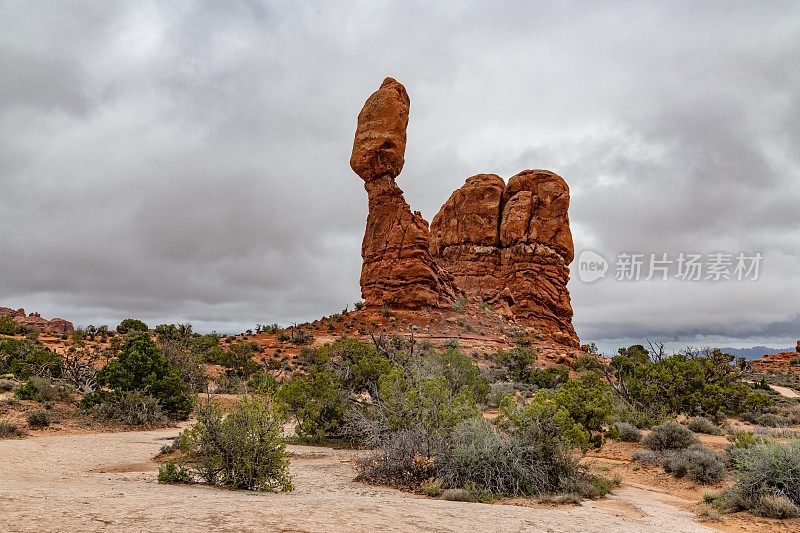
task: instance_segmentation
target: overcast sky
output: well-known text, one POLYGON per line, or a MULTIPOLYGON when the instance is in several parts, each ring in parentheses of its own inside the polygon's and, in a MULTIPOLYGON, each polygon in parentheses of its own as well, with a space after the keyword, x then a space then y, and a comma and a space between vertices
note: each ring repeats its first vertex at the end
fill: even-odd
POLYGON ((0 305, 66 317, 78 325, 109 323, 134 315, 151 323, 191 321, 200 330, 238 331, 258 323, 303 321, 334 312, 359 299, 360 246, 367 210, 366 192, 348 165, 357 112, 386 75, 405 83, 412 102, 405 167, 398 180, 410 204, 430 221, 446 198, 471 175, 489 171, 507 178, 525 168, 548 168, 563 176, 573 191, 570 215, 577 253, 590 248, 610 260, 607 278, 588 285, 578 278, 576 261, 570 286, 577 330, 584 342, 650 338, 686 342, 704 338, 785 345, 800 337, 800 12, 799 2, 350 2, 1 2, 0 18, 0 305), (758 281, 615 281, 614 258, 620 253, 762 253, 758 281))

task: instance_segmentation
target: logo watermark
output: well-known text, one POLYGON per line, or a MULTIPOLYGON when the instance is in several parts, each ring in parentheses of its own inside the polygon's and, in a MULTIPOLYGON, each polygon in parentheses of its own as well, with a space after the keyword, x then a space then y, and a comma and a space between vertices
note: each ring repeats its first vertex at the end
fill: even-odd
POLYGON ((665 281, 672 279, 682 281, 756 281, 759 276, 763 257, 760 252, 750 253, 741 252, 737 253, 716 252, 707 254, 680 252, 675 254, 663 253, 641 253, 623 252, 615 255, 613 269, 608 260, 598 252, 586 249, 579 254, 577 265, 579 279, 585 283, 592 283, 604 279, 611 269, 613 273, 613 279, 617 281, 650 281, 654 280, 665 281))

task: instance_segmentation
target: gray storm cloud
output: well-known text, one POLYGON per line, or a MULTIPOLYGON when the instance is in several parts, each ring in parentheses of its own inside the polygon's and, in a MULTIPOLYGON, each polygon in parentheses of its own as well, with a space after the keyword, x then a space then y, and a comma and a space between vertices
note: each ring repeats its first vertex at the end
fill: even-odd
POLYGON ((576 329, 583 339, 715 336, 782 341, 800 336, 800 62, 800 7, 796 2, 728 3, 410 3, 295 4, 275 3, 58 3, 2 2, 0 26, 0 303, 70 318, 78 324, 114 323, 129 314, 154 322, 192 321, 198 328, 234 331, 261 323, 302 321, 337 311, 359 298, 360 244, 366 212, 366 195, 348 164, 356 116, 365 98, 390 74, 407 85, 412 103, 406 166, 398 181, 411 204, 430 220, 447 197, 470 175, 489 171, 508 177, 525 168, 550 168, 565 177, 573 191, 571 215, 577 250, 590 248, 610 257, 620 252, 763 252, 761 279, 751 283, 603 282, 590 285, 571 280, 576 329))

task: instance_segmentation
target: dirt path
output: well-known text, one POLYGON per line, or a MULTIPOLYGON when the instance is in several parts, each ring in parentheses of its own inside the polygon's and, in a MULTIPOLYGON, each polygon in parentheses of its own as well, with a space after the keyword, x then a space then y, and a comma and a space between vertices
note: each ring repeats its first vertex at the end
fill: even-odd
POLYGON ((157 431, 55 436, 0 441, 0 531, 285 531, 450 531, 647 532, 690 532, 713 531, 695 522, 691 514, 676 507, 687 502, 633 485, 617 491, 611 498, 578 506, 557 507, 474 504, 433 500, 353 482, 352 451, 296 446, 289 448, 295 454, 290 465, 297 491, 290 494, 270 494, 230 491, 202 486, 165 486, 155 483, 157 465, 150 460, 167 440, 177 434, 176 428, 157 431))
POLYGON ((770 388, 774 391, 780 394, 785 397, 790 398, 800 398, 800 394, 799 394, 794 390, 790 388, 782 386, 775 385, 769 384, 770 388))

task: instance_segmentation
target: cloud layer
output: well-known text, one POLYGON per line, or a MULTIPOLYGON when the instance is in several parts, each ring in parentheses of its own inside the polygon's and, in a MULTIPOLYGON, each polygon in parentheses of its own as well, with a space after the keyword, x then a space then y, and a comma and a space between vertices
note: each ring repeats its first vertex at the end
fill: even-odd
POLYGON ((764 256, 760 280, 748 283, 674 282, 571 282, 576 328, 584 340, 630 337, 690 338, 712 335, 780 341, 800 336, 800 67, 800 6, 795 2, 739 3, 392 3, 310 4, 243 2, 46 4, 4 1, 0 23, 0 303, 67 317, 80 324, 111 323, 131 314, 152 321, 191 321, 199 328, 233 331, 261 322, 289 323, 331 313, 359 299, 360 244, 366 213, 366 194, 348 164, 356 116, 365 98, 390 74, 406 84, 412 101, 406 166, 398 181, 411 204, 430 220, 451 192, 473 173, 496 172, 507 178, 524 168, 548 168, 562 174, 573 189, 571 216, 577 251, 591 247, 610 258, 620 252, 761 252, 764 256))

